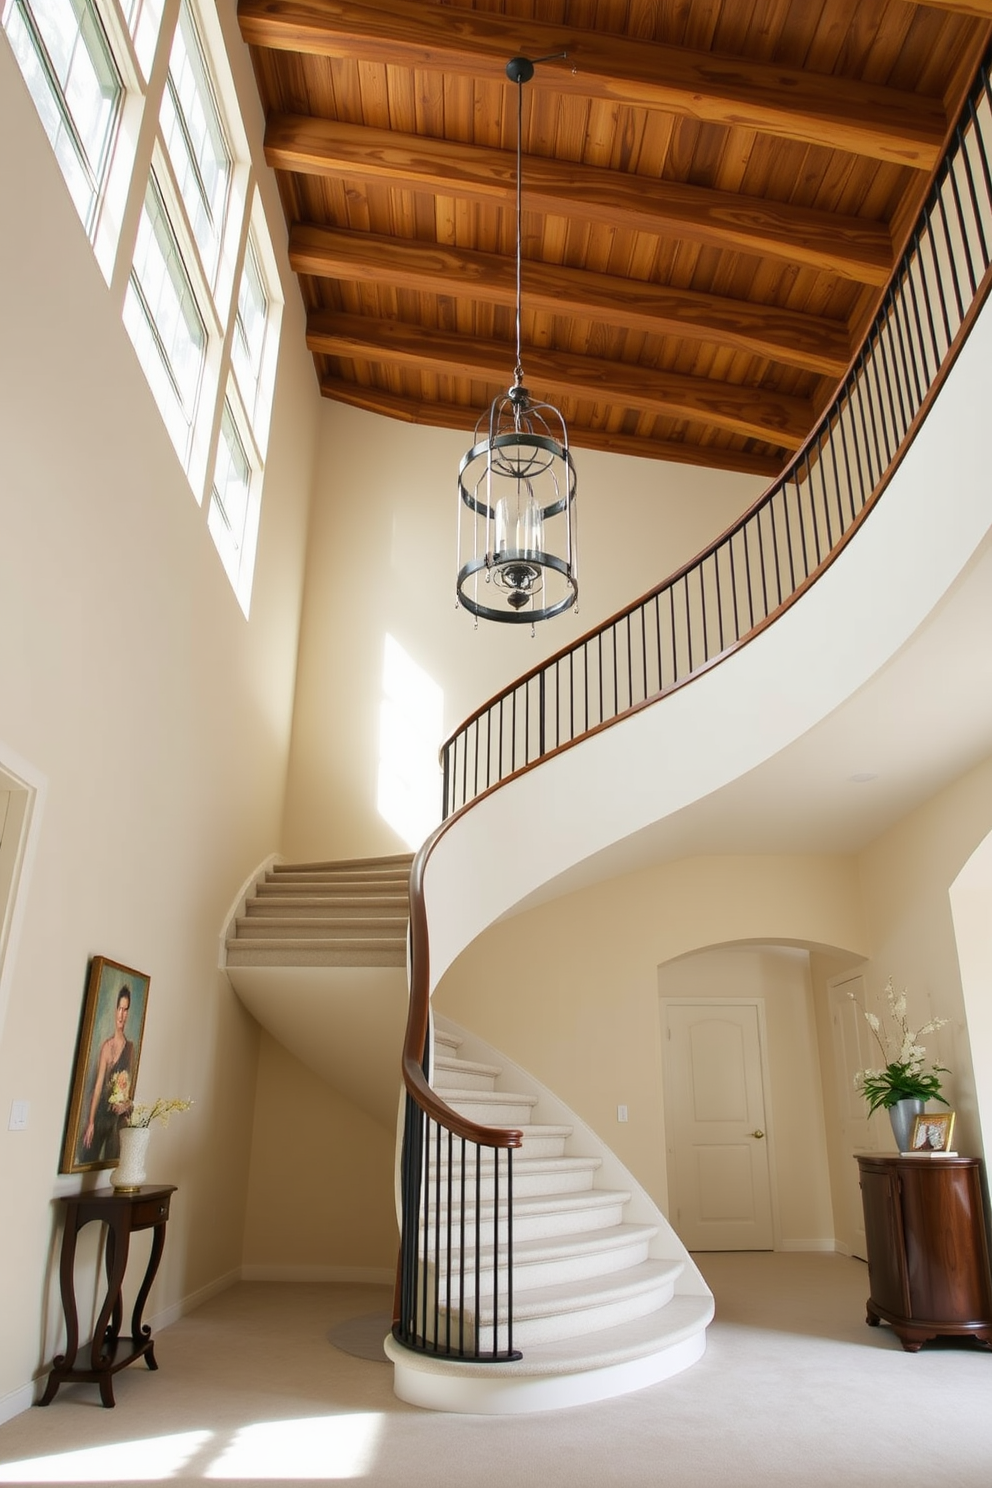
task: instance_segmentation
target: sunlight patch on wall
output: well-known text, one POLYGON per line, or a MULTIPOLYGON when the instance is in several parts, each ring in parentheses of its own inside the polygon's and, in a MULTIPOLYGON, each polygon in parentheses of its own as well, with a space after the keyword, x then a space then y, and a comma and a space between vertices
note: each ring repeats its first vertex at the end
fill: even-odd
POLYGON ((383 1418, 377 1413, 336 1415, 253 1424, 238 1431, 227 1449, 205 1473, 206 1478, 249 1482, 261 1480, 339 1480, 367 1476, 373 1461, 383 1418))
POLYGON ((443 731, 443 691, 391 635, 386 634, 384 648, 377 804, 378 812, 412 850, 417 848, 440 821, 441 781, 438 753, 443 731))

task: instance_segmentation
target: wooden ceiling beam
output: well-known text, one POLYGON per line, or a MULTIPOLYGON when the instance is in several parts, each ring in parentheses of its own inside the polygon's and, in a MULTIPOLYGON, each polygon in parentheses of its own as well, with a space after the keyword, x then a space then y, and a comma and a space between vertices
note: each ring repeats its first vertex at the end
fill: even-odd
POLYGON ((243 38, 251 45, 336 58, 505 80, 505 63, 519 52, 534 57, 566 52, 566 59, 542 63, 542 86, 556 92, 685 115, 703 122, 738 127, 928 171, 935 167, 948 125, 942 101, 870 83, 765 63, 478 11, 446 7, 442 22, 436 7, 417 0, 384 0, 376 5, 349 0, 240 0, 238 11, 243 38))
MULTIPOLYGON (((815 412, 808 400, 767 390, 688 376, 637 365, 542 348, 527 348, 524 358, 527 384, 544 396, 571 396, 626 409, 640 410, 709 424, 747 438, 755 438, 785 449, 798 449, 814 424, 815 412)), ((307 318, 307 345, 312 352, 355 361, 415 368, 433 374, 486 381, 496 388, 511 381, 514 351, 507 343, 487 342, 393 320, 379 320, 318 310, 307 318)))
MULTIPOLYGON (((529 155, 523 158, 526 209, 671 238, 683 238, 706 245, 796 263, 861 283, 883 286, 894 267, 891 237, 885 224, 741 195, 529 155)), ((513 152, 409 135, 302 115, 273 115, 265 132, 265 159, 274 169, 344 179, 367 179, 448 198, 482 200, 512 209, 515 201, 516 159, 513 152)))
MULTIPOLYGON (((607 322, 613 328, 710 342, 833 377, 842 375, 853 353, 845 324, 783 309, 562 266, 525 260, 522 264, 522 294, 527 310, 607 322)), ((516 298, 516 266, 513 258, 412 240, 399 240, 368 233, 296 223, 290 231, 289 261, 296 274, 377 284, 439 296, 463 298, 512 307, 516 298)))
MULTIPOLYGON (((573 447, 729 470, 761 476, 771 480, 781 473, 783 460, 713 445, 701 446, 574 426, 569 428, 569 441, 573 447)), ((418 426, 474 431, 483 410, 458 404, 430 402, 405 398, 381 389, 328 376, 321 379, 321 393, 329 399, 418 426)))

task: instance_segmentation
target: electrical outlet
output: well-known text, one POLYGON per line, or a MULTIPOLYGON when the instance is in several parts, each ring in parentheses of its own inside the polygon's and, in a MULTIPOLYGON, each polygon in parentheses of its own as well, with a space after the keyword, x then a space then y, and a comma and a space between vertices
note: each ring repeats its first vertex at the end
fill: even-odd
POLYGON ((28 1125, 29 1103, 23 1100, 14 1100, 11 1105, 8 1126, 9 1131, 21 1131, 26 1129, 28 1125))
POLYGON ((617 1105, 617 1119, 618 1123, 626 1123, 628 1120, 628 1108, 626 1104, 617 1105))

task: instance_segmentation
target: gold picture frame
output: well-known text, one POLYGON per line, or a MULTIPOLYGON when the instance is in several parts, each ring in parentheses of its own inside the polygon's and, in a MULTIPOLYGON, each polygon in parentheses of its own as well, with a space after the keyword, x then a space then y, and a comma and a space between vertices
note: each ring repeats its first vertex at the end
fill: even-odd
POLYGON ((103 956, 94 956, 90 964, 73 1072, 72 1083, 59 1172, 72 1173, 115 1167, 119 1160, 119 1127, 134 1097, 151 977, 103 956))
POLYGON ((949 1110, 941 1113, 924 1113, 916 1115, 910 1139, 910 1152, 950 1152, 952 1148, 952 1138, 956 1112, 949 1110))

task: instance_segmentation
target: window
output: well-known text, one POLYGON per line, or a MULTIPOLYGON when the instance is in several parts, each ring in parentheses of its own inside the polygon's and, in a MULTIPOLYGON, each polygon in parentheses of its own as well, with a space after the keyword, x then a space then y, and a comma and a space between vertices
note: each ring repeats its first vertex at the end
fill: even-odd
POLYGON ((260 382, 270 310, 269 300, 259 264, 254 238, 250 235, 239 291, 232 347, 232 362, 244 402, 253 423, 260 382))
POLYGON ((239 602, 247 615, 254 563, 281 311, 279 280, 216 8, 198 0, 59 0, 0 0, 2 24, 158 408, 239 602), (136 241, 124 238, 123 225, 137 223, 136 241))
POLYGON ((125 18, 133 41, 137 58, 145 79, 149 77, 156 47, 161 21, 162 7, 161 0, 126 0, 124 7, 125 18))
POLYGON ((232 162, 207 72, 200 41, 188 8, 183 4, 173 42, 161 113, 162 131, 179 190, 208 281, 213 284, 219 262, 232 162))
POLYGON ((249 530, 249 501, 251 490, 251 467, 236 426, 230 403, 226 400, 221 425, 220 438, 208 514, 208 525, 231 582, 240 597, 243 564, 247 537, 253 540, 254 532, 249 530))
POLYGON ((124 89, 105 32, 91 0, 7 0, 2 22, 81 219, 92 241, 121 111, 124 89))
POLYGON ((188 467, 191 451, 192 431, 205 359, 206 331, 174 234, 153 175, 148 187, 142 212, 133 267, 124 307, 124 321, 183 466, 188 467))

